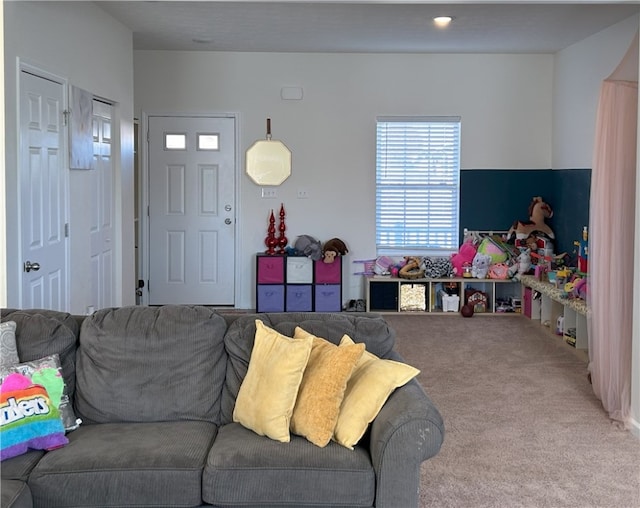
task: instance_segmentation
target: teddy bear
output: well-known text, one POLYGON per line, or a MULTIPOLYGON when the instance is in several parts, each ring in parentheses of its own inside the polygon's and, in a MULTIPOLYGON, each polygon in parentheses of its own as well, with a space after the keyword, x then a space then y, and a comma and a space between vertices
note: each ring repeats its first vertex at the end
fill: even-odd
POLYGON ((324 243, 323 250, 323 263, 333 263, 336 257, 340 255, 344 255, 349 252, 345 244, 341 239, 337 238, 333 238, 324 243))
POLYGON ((470 266, 477 252, 477 248, 473 240, 470 236, 460 247, 458 252, 451 255, 451 263, 453 267, 453 273, 455 277, 463 277, 463 268, 465 265, 470 266))
POLYGON ((489 267, 491 263, 491 256, 485 254, 477 253, 476 254, 473 259, 472 263, 472 267, 471 271, 472 277, 482 279, 487 278, 489 267))

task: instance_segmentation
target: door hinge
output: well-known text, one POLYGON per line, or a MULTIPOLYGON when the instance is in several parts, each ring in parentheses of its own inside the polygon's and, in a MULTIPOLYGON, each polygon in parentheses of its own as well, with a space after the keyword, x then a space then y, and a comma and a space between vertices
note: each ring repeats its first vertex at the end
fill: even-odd
POLYGON ((65 110, 62 112, 63 116, 63 122, 64 126, 67 126, 68 124, 68 119, 71 112, 70 110, 65 110))
POLYGON ((68 238, 69 236, 69 223, 65 223, 64 228, 64 234, 65 238, 68 238))

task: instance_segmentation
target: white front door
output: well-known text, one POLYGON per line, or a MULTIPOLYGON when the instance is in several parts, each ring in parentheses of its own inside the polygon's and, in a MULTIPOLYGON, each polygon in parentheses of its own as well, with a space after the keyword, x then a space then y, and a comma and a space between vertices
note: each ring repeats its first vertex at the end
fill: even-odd
POLYGON ((231 117, 194 117, 150 116, 148 124, 149 182, 149 305, 176 304, 231 305, 235 304, 235 119, 231 117))
POLYGON ((97 100, 93 100, 93 117, 92 121, 94 169, 90 171, 92 200, 90 236, 91 241, 92 305, 97 309, 113 306, 113 265, 114 261, 113 254, 113 161, 111 153, 112 149, 112 114, 113 106, 97 100))
POLYGON ((40 308, 64 311, 68 310, 68 281, 67 270, 68 240, 66 236, 66 209, 67 183, 65 171, 64 142, 64 91, 63 84, 21 70, 20 77, 20 159, 19 164, 20 220, 22 287, 21 303, 23 308, 40 308))

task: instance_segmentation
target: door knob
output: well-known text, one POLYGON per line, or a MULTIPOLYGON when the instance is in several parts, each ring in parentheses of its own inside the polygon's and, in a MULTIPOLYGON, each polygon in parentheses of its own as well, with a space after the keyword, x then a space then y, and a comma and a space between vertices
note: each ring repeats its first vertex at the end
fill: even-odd
POLYGON ((29 261, 25 261, 23 267, 24 271, 27 272, 34 271, 38 271, 40 268, 40 264, 36 262, 32 263, 29 261))
POLYGON ((226 218, 224 222, 226 223, 224 224, 230 225, 232 222, 230 218, 226 218))

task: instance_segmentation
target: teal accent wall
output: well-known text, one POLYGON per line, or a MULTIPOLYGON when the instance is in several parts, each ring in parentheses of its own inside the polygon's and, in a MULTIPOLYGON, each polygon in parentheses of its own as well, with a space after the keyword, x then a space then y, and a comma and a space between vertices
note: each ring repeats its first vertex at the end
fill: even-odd
POLYGON ((556 170, 547 169, 533 170, 504 170, 462 170, 460 177, 460 242, 462 238, 464 228, 486 230, 508 230, 515 220, 528 220, 528 205, 534 196, 540 195, 553 207, 554 215, 548 223, 556 235, 555 248, 556 253, 566 252, 574 257, 574 242, 581 238, 583 226, 588 226, 591 173, 591 169, 578 169, 556 170))

